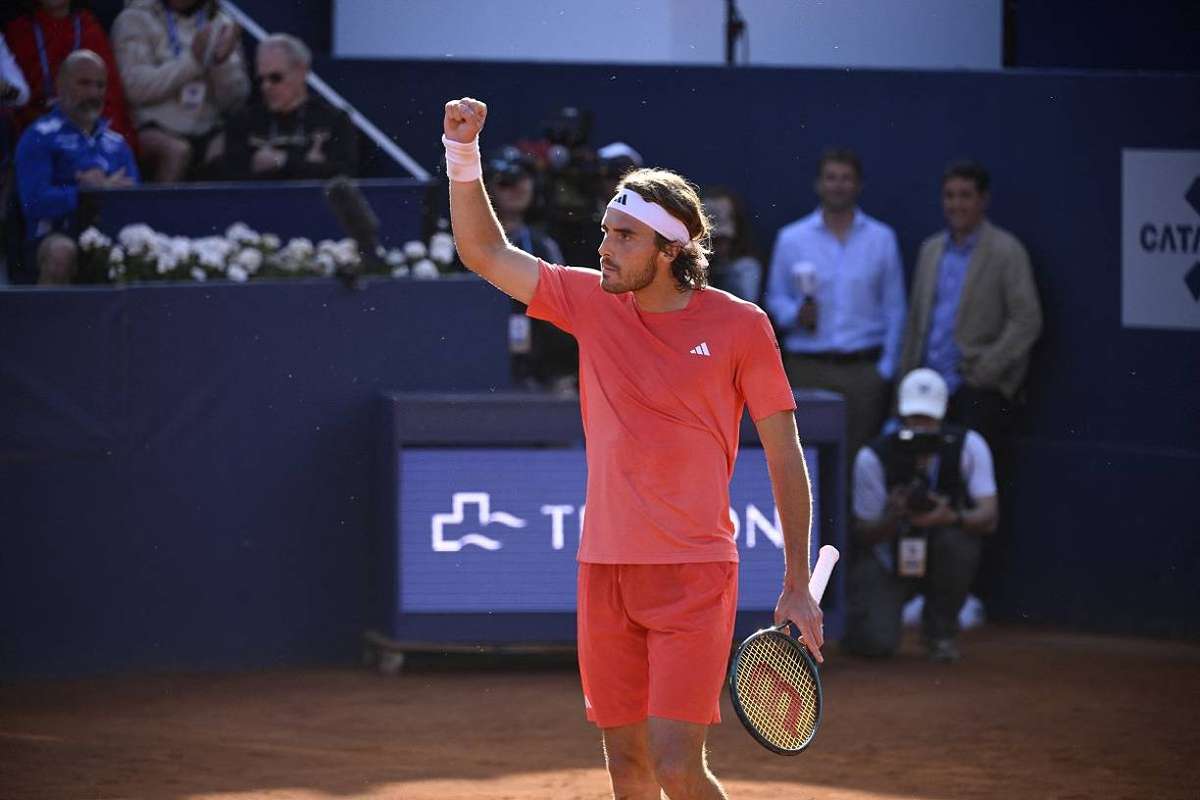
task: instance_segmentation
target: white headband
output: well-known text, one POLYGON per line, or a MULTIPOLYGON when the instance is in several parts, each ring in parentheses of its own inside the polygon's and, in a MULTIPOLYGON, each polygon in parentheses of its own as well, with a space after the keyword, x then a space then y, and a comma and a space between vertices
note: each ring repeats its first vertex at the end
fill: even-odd
POLYGON ((622 188, 608 204, 608 208, 622 211, 647 225, 660 234, 672 241, 685 246, 691 241, 691 237, 685 225, 660 205, 646 200, 637 192, 622 188))

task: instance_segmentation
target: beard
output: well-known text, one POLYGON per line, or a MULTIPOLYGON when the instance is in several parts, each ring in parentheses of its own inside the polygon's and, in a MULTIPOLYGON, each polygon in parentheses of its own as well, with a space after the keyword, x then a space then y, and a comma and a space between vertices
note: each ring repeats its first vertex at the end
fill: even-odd
POLYGON ((601 280, 601 288, 611 294, 620 294, 628 292, 635 292, 649 286, 653 281, 656 274, 656 254, 651 256, 640 269, 632 267, 619 265, 612 261, 602 259, 601 264, 602 275, 601 280), (603 271, 606 266, 616 270, 615 275, 603 271))

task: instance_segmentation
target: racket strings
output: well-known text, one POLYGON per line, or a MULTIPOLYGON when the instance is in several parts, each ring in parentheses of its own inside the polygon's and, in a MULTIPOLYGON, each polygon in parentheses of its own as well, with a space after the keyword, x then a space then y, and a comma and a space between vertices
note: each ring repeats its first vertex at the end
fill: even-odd
POLYGON ((749 642, 741 657, 741 664, 735 683, 737 694, 744 713, 762 736, 778 747, 791 750, 802 749, 815 733, 819 719, 817 682, 806 659, 797 656, 790 644, 774 636, 760 636, 749 642))

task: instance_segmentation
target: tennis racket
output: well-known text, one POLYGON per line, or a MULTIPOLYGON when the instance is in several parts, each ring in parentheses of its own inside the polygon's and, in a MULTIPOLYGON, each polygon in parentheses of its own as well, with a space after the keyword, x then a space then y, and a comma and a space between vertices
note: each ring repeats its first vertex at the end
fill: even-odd
MULTIPOLYGON (((795 755, 807 748, 819 730, 822 714, 823 696, 817 666, 804 644, 785 630, 790 622, 757 631, 740 644, 734 653, 729 680, 730 695, 735 712, 750 734, 767 749, 782 755, 795 755)), ((839 553, 832 545, 821 547, 809 584, 811 596, 819 603, 839 553)))

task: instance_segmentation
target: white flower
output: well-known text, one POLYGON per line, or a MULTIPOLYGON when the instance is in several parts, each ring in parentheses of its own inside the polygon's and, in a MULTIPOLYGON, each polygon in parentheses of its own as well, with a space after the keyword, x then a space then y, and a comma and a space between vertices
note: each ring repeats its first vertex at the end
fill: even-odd
POLYGON ((201 245, 197 243, 197 255, 200 263, 203 267, 219 271, 224 271, 226 266, 226 261, 225 256, 221 250, 216 248, 201 245))
POLYGON ((190 272, 192 278, 198 282, 203 282, 207 280, 207 275, 205 271, 199 267, 193 267, 190 272))
POLYGON ((202 249, 209 250, 220 254, 222 258, 226 257, 235 250, 237 249, 237 245, 221 236, 209 236, 196 239, 193 242, 193 248, 198 251, 202 249))
POLYGON ((115 281, 123 277, 125 273, 125 269, 123 264, 116 264, 109 267, 108 276, 110 280, 115 281))
POLYGON ((248 274, 255 274, 261 266, 263 259, 263 255, 259 250, 252 248, 244 248, 238 255, 236 259, 237 265, 245 269, 248 274))
POLYGON ((177 261, 186 261, 191 254, 192 249, 191 242, 187 237, 178 236, 170 238, 170 248, 172 253, 177 261))
POLYGON ((307 257, 312 255, 315 249, 312 241, 306 238, 294 238, 289 240, 286 246, 286 250, 290 253, 298 257, 307 257))
POLYGON ((409 266, 402 264, 394 266, 391 271, 391 276, 394 278, 408 277, 410 273, 409 266))
POLYGON ((249 277, 245 269, 237 264, 233 264, 228 268, 227 277, 234 282, 246 282, 249 277))
POLYGON ((425 258, 427 254, 427 249, 421 241, 413 240, 406 243, 403 248, 404 255, 410 261, 416 261, 425 258))
POLYGON ((89 227, 79 236, 79 244, 82 249, 86 251, 108 247, 112 245, 112 240, 94 227, 89 227))
POLYGON ((174 249, 172 245, 171 238, 161 233, 154 232, 149 239, 148 243, 150 251, 157 256, 161 257, 162 255, 170 253, 174 257, 174 249))
POLYGON ((127 251, 134 253, 146 250, 156 233, 146 224, 135 224, 124 227, 118 234, 118 241, 127 251))
POLYGON ((336 262, 333 256, 326 252, 322 252, 317 255, 316 260, 317 271, 321 274, 327 277, 334 275, 336 271, 336 262))
POLYGON ((119 246, 114 246, 109 252, 109 256, 108 260, 111 265, 118 265, 123 264, 125 254, 123 249, 119 246))
POLYGON ((392 267, 396 267, 405 264, 406 260, 403 253, 397 249, 391 249, 386 252, 384 259, 387 264, 392 267))
POLYGON ((429 251, 430 257, 435 261, 443 265, 448 265, 454 261, 455 249, 453 236, 444 232, 440 232, 433 235, 430 240, 429 251))
POLYGON ((226 230, 225 237, 230 240, 239 244, 258 244, 261 238, 258 233, 245 224, 239 221, 234 223, 226 230))
POLYGON ((352 240, 347 239, 340 242, 332 249, 331 253, 338 265, 344 266, 358 263, 359 259, 357 244, 352 240))
POLYGON ((179 262, 174 252, 169 248, 162 250, 157 253, 157 259, 156 270, 160 275, 164 275, 172 271, 177 267, 179 262))
POLYGON ((419 279, 427 279, 438 278, 440 274, 434 262, 428 259, 422 259, 413 265, 411 271, 412 276, 419 279))
POLYGON ((269 233, 263 235, 261 241, 263 246, 270 250, 278 250, 281 245, 281 241, 280 237, 274 234, 269 233))

